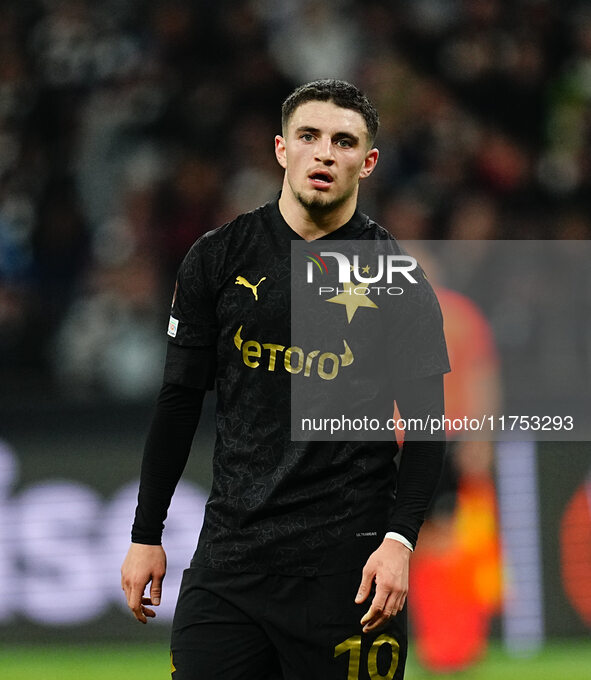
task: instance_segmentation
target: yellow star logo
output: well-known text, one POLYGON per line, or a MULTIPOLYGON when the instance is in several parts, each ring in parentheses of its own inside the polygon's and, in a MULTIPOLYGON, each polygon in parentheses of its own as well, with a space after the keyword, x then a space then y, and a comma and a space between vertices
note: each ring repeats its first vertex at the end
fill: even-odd
POLYGON ((366 292, 367 288, 364 284, 354 284, 346 281, 343 285, 343 292, 327 300, 327 302, 344 305, 346 309, 348 322, 350 323, 355 313, 359 307, 378 308, 376 304, 368 298, 364 292, 356 292, 360 290, 366 292))

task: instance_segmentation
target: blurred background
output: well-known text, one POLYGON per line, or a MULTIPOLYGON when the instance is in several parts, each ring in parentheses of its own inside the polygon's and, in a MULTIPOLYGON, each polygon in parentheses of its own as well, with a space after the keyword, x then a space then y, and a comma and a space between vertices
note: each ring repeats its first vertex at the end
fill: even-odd
MULTIPOLYGON (((177 269, 186 250, 201 234, 275 197, 283 175, 273 156, 273 136, 280 132, 280 102, 299 83, 326 76, 352 80, 374 100, 381 115, 380 164, 362 190, 362 208, 401 239, 587 239, 591 238, 591 6, 586 2, 547 0, 417 0, 397 1, 219 0, 215 3, 184 0, 3 0, 0 9, 0 656, 9 678, 69 677, 118 677, 115 660, 134 664, 124 677, 166 677, 168 627, 180 573, 192 555, 210 482, 213 399, 207 402, 187 474, 172 507, 165 540, 170 566, 159 621, 140 628, 126 612, 117 574, 128 544, 143 442, 162 372, 168 314, 177 269)), ((409 677, 424 677, 471 668, 470 677, 583 677, 591 665, 591 444, 523 442, 452 451, 445 484, 425 530, 422 550, 417 552, 415 638, 409 677)), ((486 299, 468 301, 471 323, 458 357, 471 355, 463 377, 497 380, 499 329, 486 321, 486 299)), ((459 308, 463 303, 448 298, 451 314, 459 308)))

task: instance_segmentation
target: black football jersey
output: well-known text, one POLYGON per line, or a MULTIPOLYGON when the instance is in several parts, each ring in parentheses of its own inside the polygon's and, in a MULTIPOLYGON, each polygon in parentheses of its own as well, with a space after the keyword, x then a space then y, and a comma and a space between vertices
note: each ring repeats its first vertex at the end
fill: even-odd
MULTIPOLYGON (((353 354, 360 358, 362 342, 345 318, 346 308, 336 304, 321 307, 335 317, 326 325, 336 329, 334 352, 304 347, 306 335, 291 327, 292 241, 306 242, 287 225, 274 201, 202 236, 189 251, 179 271, 168 332, 170 342, 186 347, 215 347, 217 358, 215 381, 217 396, 213 483, 194 563, 221 570, 306 574, 333 573, 360 567, 381 541, 388 525, 396 487, 396 441, 332 441, 292 440, 291 423, 292 391, 295 384, 315 395, 314 382, 337 386, 338 370, 344 375, 353 354)), ((406 314, 400 316, 390 339, 395 345, 393 370, 403 371, 405 380, 449 371, 439 307, 429 284, 423 278, 406 314), (411 346, 413 351, 406 356, 403 348, 411 346)), ((385 240, 397 244, 389 233, 358 211, 346 225, 312 243, 315 251, 336 241, 385 240)), ((392 414, 392 401, 384 400, 383 414, 392 414)))

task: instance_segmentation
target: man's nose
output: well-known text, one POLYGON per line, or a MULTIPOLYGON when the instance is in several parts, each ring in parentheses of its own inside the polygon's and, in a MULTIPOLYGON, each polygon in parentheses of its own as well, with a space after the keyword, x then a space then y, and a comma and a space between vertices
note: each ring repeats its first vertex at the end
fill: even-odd
POLYGON ((333 147, 331 138, 322 138, 318 140, 316 148, 316 156, 317 160, 325 164, 330 165, 334 162, 333 147))

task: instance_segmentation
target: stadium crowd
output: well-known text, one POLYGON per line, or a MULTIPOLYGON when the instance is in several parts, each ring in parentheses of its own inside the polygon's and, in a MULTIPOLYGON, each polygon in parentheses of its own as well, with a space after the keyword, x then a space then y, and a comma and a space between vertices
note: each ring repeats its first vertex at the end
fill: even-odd
POLYGON ((297 83, 320 77, 338 77, 356 82, 376 103, 381 114, 380 165, 363 190, 362 204, 399 238, 590 239, 591 89, 591 10, 586 2, 473 0, 352 1, 313 3, 308 0, 219 0, 213 3, 184 0, 30 0, 7 0, 0 5, 0 370, 7 397, 14 386, 85 399, 103 397, 130 400, 152 397, 160 382, 166 312, 180 258, 200 234, 274 197, 282 176, 273 154, 273 137, 279 130, 279 104, 297 83))

